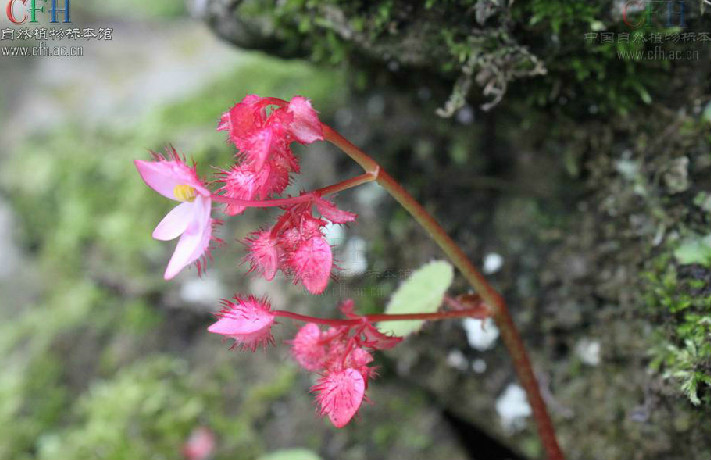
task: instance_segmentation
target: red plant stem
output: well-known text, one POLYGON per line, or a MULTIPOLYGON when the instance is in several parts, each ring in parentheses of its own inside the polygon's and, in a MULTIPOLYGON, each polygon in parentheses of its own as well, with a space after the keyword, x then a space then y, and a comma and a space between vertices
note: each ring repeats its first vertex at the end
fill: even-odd
MULTIPOLYGON (((362 316, 368 321, 373 322, 411 320, 441 320, 455 318, 475 317, 480 319, 482 312, 480 308, 455 310, 427 313, 382 314, 374 314, 362 316)), ((299 321, 331 326, 353 326, 363 324, 363 319, 332 319, 313 317, 296 313, 286 310, 271 310, 275 317, 281 317, 293 319, 299 321)))
POLYGON ((307 202, 313 199, 314 196, 322 196, 332 194, 358 186, 375 180, 377 172, 375 173, 366 172, 360 175, 337 183, 332 185, 304 193, 296 197, 285 198, 264 200, 246 200, 235 198, 231 198, 221 195, 212 194, 210 197, 215 202, 225 203, 248 207, 276 207, 285 206, 307 202))
POLYGON ((315 190, 313 193, 322 196, 335 193, 361 185, 365 183, 375 181, 377 176, 377 171, 372 173, 368 172, 332 185, 315 190))
POLYGON ((564 457, 556 439, 555 431, 530 362, 527 351, 503 298, 487 281, 472 263, 464 252, 439 224, 399 183, 380 167, 378 163, 334 130, 323 124, 324 138, 341 149, 367 172, 373 172, 377 182, 396 200, 406 209, 440 247, 491 309, 493 318, 501 331, 502 338, 511 355, 516 372, 529 400, 540 438, 548 460, 563 460, 564 457))
POLYGON ((221 195, 212 194, 211 199, 216 202, 231 204, 248 207, 275 207, 286 206, 310 201, 313 198, 308 194, 303 194, 296 197, 284 198, 265 200, 246 200, 235 198, 231 198, 221 195))

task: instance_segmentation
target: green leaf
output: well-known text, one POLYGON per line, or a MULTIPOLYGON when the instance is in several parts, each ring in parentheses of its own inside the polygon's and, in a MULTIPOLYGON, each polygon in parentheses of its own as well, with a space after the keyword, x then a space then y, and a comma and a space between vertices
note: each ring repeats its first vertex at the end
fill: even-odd
MULTIPOLYGON (((452 282, 454 273, 452 265, 445 261, 434 261, 424 265, 413 273, 406 281, 401 284, 390 300, 384 313, 391 314, 416 313, 431 313, 437 311, 447 290, 452 282)), ((421 320, 408 320, 406 321, 388 321, 380 322, 378 327, 382 332, 389 333, 399 336, 405 336, 420 329, 425 322, 421 320)))
POLYGON ((266 454, 259 457, 258 460, 321 460, 321 457, 317 454, 307 449, 295 448, 297 449, 287 449, 275 451, 266 454))
POLYGON ((680 264, 700 264, 708 267, 711 266, 711 235, 707 235, 706 237, 697 237, 685 240, 674 252, 674 256, 680 264))

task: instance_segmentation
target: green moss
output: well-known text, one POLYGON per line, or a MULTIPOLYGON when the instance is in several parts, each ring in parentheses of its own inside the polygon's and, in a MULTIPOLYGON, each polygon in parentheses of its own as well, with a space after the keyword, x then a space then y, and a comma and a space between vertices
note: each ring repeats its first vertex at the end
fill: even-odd
POLYGON ((652 315, 664 318, 662 325, 655 333, 654 338, 655 343, 650 351, 652 359, 650 367, 670 382, 695 405, 703 404, 707 406, 711 405, 711 328, 711 290, 708 285, 708 280, 711 275, 709 269, 699 265, 684 266, 674 263, 670 254, 657 257, 651 270, 646 273, 647 285, 646 303, 652 315))

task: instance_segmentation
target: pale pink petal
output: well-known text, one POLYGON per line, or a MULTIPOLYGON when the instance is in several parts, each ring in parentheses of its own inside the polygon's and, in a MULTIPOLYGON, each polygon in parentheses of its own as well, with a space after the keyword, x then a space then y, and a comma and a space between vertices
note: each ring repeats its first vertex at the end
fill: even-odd
POLYGON ((330 420, 336 427, 340 428, 346 425, 353 417, 359 409, 363 399, 366 387, 365 381, 361 373, 352 368, 348 368, 341 371, 333 372, 327 374, 320 378, 318 382, 311 390, 318 393, 316 398, 319 405, 321 415, 328 415, 330 420))
POLYGON ((194 206, 192 202, 186 202, 180 204, 171 210, 160 222, 152 234, 153 238, 165 241, 171 240, 179 236, 187 229, 192 220, 194 212, 194 206))
POLYGON ((185 232, 183 233, 169 262, 164 275, 164 279, 171 279, 185 267, 199 259, 205 252, 209 245, 212 233, 212 221, 210 217, 211 203, 210 199, 199 195, 192 204, 193 215, 192 219, 185 232))
POLYGON ((194 170, 181 161, 177 160, 163 160, 151 161, 135 160, 134 162, 141 176, 146 184, 160 194, 168 198, 179 201, 174 194, 175 187, 179 185, 187 185, 195 188, 198 193, 202 195, 210 195, 209 191, 202 184, 194 170))
POLYGON ((309 100, 301 96, 294 96, 286 109, 290 112, 294 114, 294 119, 290 127, 291 133, 297 141, 303 144, 307 144, 319 140, 323 140, 323 129, 317 113, 312 107, 309 100))
POLYGON ((204 240, 203 234, 199 233, 193 233, 185 232, 182 235, 169 262, 163 277, 167 280, 171 279, 177 275, 182 269, 196 261, 200 257, 194 257, 195 253, 202 253, 201 247, 204 240))

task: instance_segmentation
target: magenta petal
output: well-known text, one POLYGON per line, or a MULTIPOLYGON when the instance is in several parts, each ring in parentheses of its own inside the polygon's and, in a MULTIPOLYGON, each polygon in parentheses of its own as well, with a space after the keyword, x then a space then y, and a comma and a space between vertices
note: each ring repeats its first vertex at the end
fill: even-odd
POLYGON ((311 143, 318 140, 323 140, 323 129, 317 113, 312 107, 309 100, 301 96, 294 96, 286 109, 290 112, 294 114, 294 120, 290 127, 291 132, 298 142, 305 144, 311 143))
POLYGON ((184 202, 172 209, 160 222, 152 234, 153 238, 164 241, 172 240, 185 232, 193 217, 194 211, 194 204, 191 202, 184 202))

